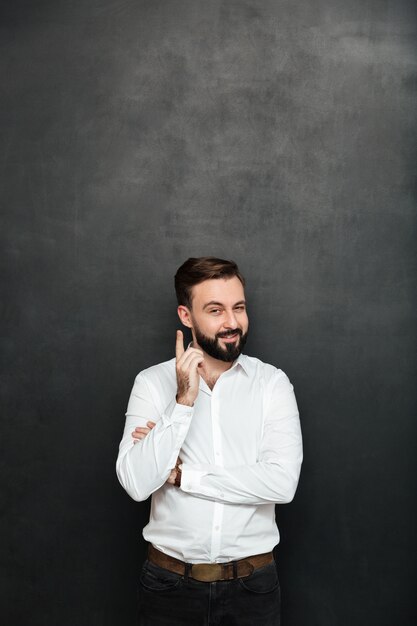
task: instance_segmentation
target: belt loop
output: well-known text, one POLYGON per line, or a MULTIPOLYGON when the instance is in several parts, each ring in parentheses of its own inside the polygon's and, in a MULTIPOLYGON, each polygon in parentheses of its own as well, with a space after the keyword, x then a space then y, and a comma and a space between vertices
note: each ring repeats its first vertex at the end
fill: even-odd
POLYGON ((189 575, 192 567, 192 564, 190 563, 185 563, 184 581, 187 582, 188 582, 189 575))
POLYGON ((237 561, 233 561, 232 563, 233 569, 233 578, 236 579, 238 575, 237 572, 237 561))

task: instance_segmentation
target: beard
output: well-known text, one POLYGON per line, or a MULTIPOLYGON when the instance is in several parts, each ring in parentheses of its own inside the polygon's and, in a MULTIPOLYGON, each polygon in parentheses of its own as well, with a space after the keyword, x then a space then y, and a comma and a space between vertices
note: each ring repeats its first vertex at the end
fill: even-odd
POLYGON ((248 332, 243 333, 241 329, 237 328, 233 330, 220 333, 217 333, 213 339, 203 334, 194 322, 194 331, 197 342, 204 352, 216 359, 226 362, 231 362, 237 359, 242 352, 246 342, 248 334, 248 332), (227 337, 238 333, 239 336, 235 343, 226 343, 224 349, 220 344, 219 339, 222 337, 227 337))

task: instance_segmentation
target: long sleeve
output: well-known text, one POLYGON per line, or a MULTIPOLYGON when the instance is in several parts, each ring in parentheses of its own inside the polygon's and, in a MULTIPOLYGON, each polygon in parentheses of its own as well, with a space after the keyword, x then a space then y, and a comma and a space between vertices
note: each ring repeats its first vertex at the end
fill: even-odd
POLYGON ((182 444, 188 432, 194 408, 177 404, 174 396, 166 408, 161 412, 157 408, 144 375, 141 373, 136 377, 128 404, 123 437, 120 444, 116 467, 117 476, 122 486, 134 500, 141 501, 146 499, 166 482, 171 470, 175 465, 182 444), (148 420, 156 422, 155 426, 144 439, 135 444, 131 434, 135 427, 145 427, 148 420))
POLYGON ((288 503, 293 499, 297 486, 303 457, 301 432, 297 405, 292 385, 284 373, 279 370, 271 381, 267 392, 263 434, 260 446, 257 462, 250 465, 242 465, 230 467, 223 467, 207 464, 183 464, 181 489, 186 492, 204 498, 226 503, 258 505, 268 503, 288 503))

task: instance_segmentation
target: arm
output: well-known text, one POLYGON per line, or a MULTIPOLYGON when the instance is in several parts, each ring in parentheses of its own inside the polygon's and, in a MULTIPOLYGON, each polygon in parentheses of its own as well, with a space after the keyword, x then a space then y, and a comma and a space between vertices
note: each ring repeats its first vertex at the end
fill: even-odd
POLYGON ((177 396, 173 398, 162 414, 157 411, 143 373, 136 377, 127 408, 125 427, 116 464, 116 472, 120 483, 134 500, 141 501, 146 499, 166 482, 170 477, 191 422, 194 401, 198 394, 199 378, 198 368, 204 361, 202 351, 190 347, 184 351, 182 331, 177 331, 176 346, 176 366, 177 396), (135 444, 132 434, 136 427, 146 428, 148 421, 157 422, 147 435, 135 444))
POLYGON ((119 447, 119 452, 116 464, 116 472, 120 483, 130 496, 135 500, 139 501, 146 500, 150 495, 164 484, 176 462, 180 449, 188 431, 193 412, 193 407, 178 404, 174 396, 162 414, 157 411, 143 374, 139 374, 135 380, 127 408, 125 425, 123 437, 119 447), (150 419, 157 423, 145 438, 135 444, 130 433, 138 426, 145 426, 150 419))
POLYGON ((286 375, 281 371, 277 371, 270 382, 267 391, 267 402, 263 434, 261 442, 258 461, 250 465, 243 465, 225 468, 213 465, 200 465, 182 464, 181 490, 203 498, 234 504, 289 503, 293 498, 297 487, 302 461, 302 441, 298 410, 292 386, 286 375))

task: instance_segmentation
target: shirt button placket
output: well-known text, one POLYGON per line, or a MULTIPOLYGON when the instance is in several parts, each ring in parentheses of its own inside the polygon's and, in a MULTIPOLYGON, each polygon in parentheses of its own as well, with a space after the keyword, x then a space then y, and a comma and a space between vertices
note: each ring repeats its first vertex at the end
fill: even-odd
MULTIPOLYGON (((221 438, 221 433, 219 421, 220 416, 218 411, 217 394, 214 389, 211 397, 212 435, 213 440, 214 462, 215 465, 223 466, 221 438)), ((221 532, 224 504, 216 501, 214 504, 212 528, 211 557, 213 561, 216 560, 221 548, 221 532)), ((218 386, 220 382, 219 380, 216 384, 218 386)))

